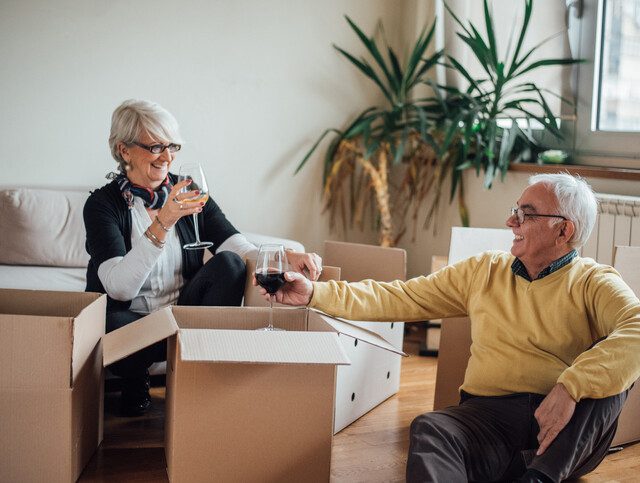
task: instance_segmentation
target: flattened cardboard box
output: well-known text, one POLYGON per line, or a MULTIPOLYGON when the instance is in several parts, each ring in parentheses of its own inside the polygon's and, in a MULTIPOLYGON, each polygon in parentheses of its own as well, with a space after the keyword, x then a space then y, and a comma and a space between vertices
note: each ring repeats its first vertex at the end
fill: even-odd
POLYGON ((163 309, 104 337, 104 365, 109 364, 145 346, 168 337, 165 449, 169 479, 176 482, 223 481, 329 481, 335 393, 336 366, 350 364, 338 339, 347 335, 396 353, 403 354, 377 334, 308 309, 274 308, 274 325, 287 330, 271 332, 254 330, 266 326, 270 309, 265 308, 177 307, 163 309))
POLYGON ((104 334, 106 299, 102 294, 87 293, 0 289, 0 482, 24 482, 28 481, 75 482, 103 438, 103 378, 101 338, 104 334))

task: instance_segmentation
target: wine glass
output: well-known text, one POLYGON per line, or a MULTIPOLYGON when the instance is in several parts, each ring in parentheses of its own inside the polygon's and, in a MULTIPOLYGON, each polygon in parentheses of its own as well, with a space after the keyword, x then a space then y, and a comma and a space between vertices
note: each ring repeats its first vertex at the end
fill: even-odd
POLYGON ((273 327, 273 303, 275 294, 285 283, 284 274, 287 268, 286 256, 283 245, 279 244, 261 244, 257 259, 255 274, 256 282, 270 294, 270 309, 268 326, 257 330, 275 331, 283 329, 273 327))
MULTIPOLYGON (((194 197, 182 200, 182 203, 193 203, 206 202, 209 197, 209 192, 206 180, 202 168, 199 163, 188 163, 182 165, 180 168, 178 181, 190 179, 192 182, 180 191, 186 193, 192 191, 199 190, 199 195, 194 197)), ((189 250, 194 250, 203 249, 211 247, 214 243, 207 241, 201 241, 198 226, 198 214, 194 212, 193 217, 196 242, 185 244, 183 248, 189 250)))

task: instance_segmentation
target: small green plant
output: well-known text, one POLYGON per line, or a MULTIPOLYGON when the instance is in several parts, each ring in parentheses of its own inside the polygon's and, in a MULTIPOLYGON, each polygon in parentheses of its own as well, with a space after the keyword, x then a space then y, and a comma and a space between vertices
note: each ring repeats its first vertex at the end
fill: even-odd
MULTIPOLYGON (((441 103, 444 114, 441 126, 445 134, 437 156, 445 162, 447 157, 452 170, 452 200, 457 189, 461 189, 462 171, 473 167, 477 174, 484 173, 484 186, 488 189, 499 174, 503 180, 510 163, 531 158, 531 149, 539 148, 529 128, 522 129, 518 123, 518 118, 528 122, 534 118, 547 131, 557 138, 563 138, 544 94, 560 97, 563 102, 571 102, 522 78, 525 74, 544 67, 571 65, 582 61, 569 58, 559 58, 531 60, 533 55, 545 41, 525 52, 521 51, 528 32, 533 6, 533 0, 524 0, 524 16, 512 55, 510 51, 512 40, 503 60, 499 58, 493 20, 487 0, 484 0, 484 18, 486 37, 470 21, 467 27, 445 2, 446 8, 462 31, 456 35, 468 46, 483 69, 486 77, 478 79, 472 77, 462 63, 448 55, 449 67, 454 69, 468 81, 469 85, 465 92, 449 86, 434 86, 444 93, 441 103), (500 119, 511 120, 511 127, 505 128, 499 126, 500 119)), ((464 221, 466 215, 460 212, 464 221)))

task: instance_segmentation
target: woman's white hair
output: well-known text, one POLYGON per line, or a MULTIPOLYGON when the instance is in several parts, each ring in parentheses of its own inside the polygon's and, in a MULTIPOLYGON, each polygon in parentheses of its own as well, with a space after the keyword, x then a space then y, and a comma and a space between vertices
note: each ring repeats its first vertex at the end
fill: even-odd
POLYGON ((169 143, 182 144, 182 140, 179 130, 179 125, 173 115, 157 103, 144 100, 128 99, 116 108, 112 115, 111 128, 109 139, 109 145, 113 158, 118 162, 120 171, 125 172, 127 162, 121 156, 117 145, 122 142, 128 145, 138 140, 141 133, 145 131, 153 138, 161 142, 169 143))
POLYGON ((572 248, 578 248, 584 245, 591 233, 595 224, 598 211, 598 202, 592 188, 581 177, 563 173, 556 174, 539 174, 530 177, 528 181, 529 185, 542 183, 550 187, 557 199, 559 213, 575 224, 575 231, 569 243, 572 248))

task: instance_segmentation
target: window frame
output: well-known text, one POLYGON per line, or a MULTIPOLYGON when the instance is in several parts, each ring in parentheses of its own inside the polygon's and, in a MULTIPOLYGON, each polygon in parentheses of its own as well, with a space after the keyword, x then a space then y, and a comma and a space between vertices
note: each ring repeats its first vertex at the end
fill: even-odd
POLYGON ((602 42, 600 34, 603 27, 604 8, 606 0, 582 0, 582 15, 577 20, 572 11, 568 12, 569 20, 570 37, 577 40, 577 56, 587 61, 577 66, 575 80, 577 86, 576 123, 565 123, 566 127, 567 139, 572 139, 574 152, 580 164, 634 168, 640 168, 640 132, 602 131, 593 130, 599 94, 596 73, 600 71, 602 42))

